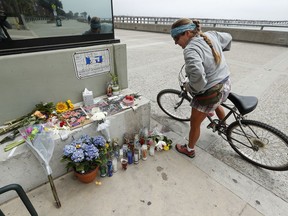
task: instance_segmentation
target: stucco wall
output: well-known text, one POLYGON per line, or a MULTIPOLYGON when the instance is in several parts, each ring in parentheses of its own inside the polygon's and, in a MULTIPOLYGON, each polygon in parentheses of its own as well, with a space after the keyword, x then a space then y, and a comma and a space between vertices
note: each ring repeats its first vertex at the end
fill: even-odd
POLYGON ((0 110, 0 125, 7 121, 21 116, 28 113, 33 109, 35 104, 42 102, 52 102, 65 101, 70 98, 73 103, 82 102, 82 91, 86 88, 93 91, 94 97, 105 94, 106 88, 106 84, 110 79, 110 75, 107 73, 88 78, 80 79, 77 78, 74 66, 73 55, 75 52, 88 51, 94 51, 108 49, 111 56, 110 61, 112 73, 116 72, 119 78, 120 86, 123 89, 128 87, 127 72, 127 57, 125 44, 112 44, 73 49, 69 49, 23 54, 0 56, 1 73, 0 86, 0 99, 1 103, 0 110))

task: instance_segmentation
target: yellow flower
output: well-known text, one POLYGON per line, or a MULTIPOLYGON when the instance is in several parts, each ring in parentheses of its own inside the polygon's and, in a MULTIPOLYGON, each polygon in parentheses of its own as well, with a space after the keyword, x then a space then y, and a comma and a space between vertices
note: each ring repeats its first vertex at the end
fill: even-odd
POLYGON ((73 103, 69 104, 69 110, 73 110, 74 109, 74 105, 72 104, 73 103))
POLYGON ((68 110, 68 107, 66 103, 62 102, 58 102, 56 105, 56 110, 59 114, 60 113, 64 112, 68 110))
POLYGON ((69 110, 73 110, 74 108, 74 106, 70 99, 69 98, 66 102, 67 105, 69 110))
POLYGON ((165 151, 168 151, 169 150, 169 146, 167 145, 165 145, 164 148, 165 151))

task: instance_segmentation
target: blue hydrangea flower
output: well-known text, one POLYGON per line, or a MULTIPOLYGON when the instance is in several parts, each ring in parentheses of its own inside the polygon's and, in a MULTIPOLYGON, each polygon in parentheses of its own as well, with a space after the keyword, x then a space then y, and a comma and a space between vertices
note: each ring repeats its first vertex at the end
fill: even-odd
POLYGON ((68 156, 72 154, 76 151, 76 147, 73 145, 65 145, 63 151, 63 155, 68 156))
POLYGON ((82 162, 84 159, 84 153, 83 149, 78 149, 74 152, 73 153, 71 157, 71 160, 74 160, 72 161, 77 163, 78 162, 82 162))
POLYGON ((75 146, 80 143, 82 143, 78 140, 73 140, 70 144, 70 145, 75 146))
POLYGON ((65 145, 63 149, 63 156, 68 158, 72 160, 73 166, 77 167, 79 164, 77 163, 89 162, 87 166, 95 166, 95 159, 99 158, 100 157, 100 153, 98 149, 98 147, 104 147, 106 142, 106 141, 103 136, 99 136, 91 137, 88 135, 83 135, 78 139, 73 140, 70 144, 65 145))
POLYGON ((86 144, 91 143, 91 139, 89 135, 82 135, 79 139, 80 142, 83 143, 88 143, 86 144))
POLYGON ((90 144, 91 145, 87 144, 84 144, 83 147, 84 152, 86 160, 89 161, 90 161, 99 157, 99 151, 94 145, 90 144))
POLYGON ((106 141, 103 136, 96 136, 92 138, 93 145, 94 144, 96 147, 101 146, 99 147, 104 147, 104 146, 106 142, 106 141))

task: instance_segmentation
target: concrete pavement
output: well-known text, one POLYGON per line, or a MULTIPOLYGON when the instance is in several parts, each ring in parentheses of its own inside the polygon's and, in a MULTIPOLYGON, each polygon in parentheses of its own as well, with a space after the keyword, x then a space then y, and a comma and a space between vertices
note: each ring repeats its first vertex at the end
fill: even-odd
MULTIPOLYGON (((174 149, 167 152, 157 152, 154 157, 149 157, 147 161, 142 161, 137 165, 130 165, 126 172, 120 169, 110 178, 96 178, 103 183, 99 186, 93 183, 86 185, 78 182, 70 173, 54 181, 62 204, 61 209, 56 209, 53 204, 53 197, 48 183, 32 191, 28 195, 39 215, 144 215, 202 215, 225 215, 258 216, 287 215, 288 207, 288 193, 287 172, 276 172, 260 169, 244 161, 229 147, 227 143, 211 132, 205 129, 206 125, 204 121, 201 137, 196 149, 197 156, 193 159, 178 154, 174 149)), ((151 120, 151 128, 157 127, 175 142, 185 142, 189 129, 188 123, 183 123, 172 120, 163 114, 156 104, 156 96, 159 91, 165 88, 178 88, 177 75, 183 61, 181 48, 174 45, 170 37, 166 34, 116 30, 116 38, 127 44, 129 87, 147 98, 151 100, 152 115, 151 120)), ((256 95, 259 99, 259 107, 250 118, 266 122, 287 133, 287 102, 288 96, 287 91, 288 51, 286 47, 271 46, 256 44, 234 42, 231 51, 226 53, 228 63, 230 67, 233 86, 233 91, 245 95, 256 95)), ((28 215, 19 198, 1 205, 1 210, 7 215, 28 215)))
MULTIPOLYGON (((131 164, 125 172, 118 163, 119 170, 111 177, 102 178, 98 176, 95 181, 101 181, 102 185, 97 185, 93 182, 89 184, 82 184, 74 177, 73 172, 54 180, 62 207, 57 209, 53 203, 54 201, 49 184, 43 185, 27 194, 39 215, 85 215, 89 216, 128 215, 166 215, 170 216, 179 215, 202 215, 229 216, 286 215, 288 207, 287 203, 273 193, 201 149, 197 148, 197 157, 192 159, 177 153, 174 149, 167 152, 156 152, 155 157, 149 156, 147 161, 142 161, 137 165, 131 164)), ((0 206, 5 215, 29 215, 19 198, 0 206)), ((155 127, 173 139, 174 143, 182 142, 183 138, 153 120, 150 126, 155 127)))
MULTIPOLYGON (((288 51, 287 47, 238 42, 233 41, 231 51, 225 53, 226 59, 230 68, 233 92, 244 95, 253 95, 258 97, 259 101, 257 109, 248 115, 248 119, 258 120, 269 124, 288 134, 288 126, 287 122, 288 110, 288 69, 288 51)), ((170 88, 179 89, 177 78, 180 69, 184 62, 182 50, 179 46, 175 46, 173 41, 168 34, 152 33, 138 31, 116 30, 116 37, 120 38, 122 42, 127 44, 128 66, 128 75, 129 88, 138 91, 146 97, 151 100, 151 106, 152 118, 176 133, 183 137, 188 137, 189 127, 188 123, 182 123, 170 119, 161 111, 156 102, 156 96, 159 91, 166 88, 170 88)), ((256 168, 247 163, 237 156, 228 144, 210 131, 206 129, 208 122, 203 122, 202 127, 201 136, 197 146, 251 179, 266 188, 270 191, 288 202, 288 172, 274 172, 256 168)))

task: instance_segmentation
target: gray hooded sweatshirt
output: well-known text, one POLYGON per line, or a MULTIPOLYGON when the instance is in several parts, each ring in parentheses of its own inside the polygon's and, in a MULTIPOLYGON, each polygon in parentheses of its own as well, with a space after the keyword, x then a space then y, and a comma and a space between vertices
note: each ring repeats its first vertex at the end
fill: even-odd
POLYGON ((193 93, 197 94, 201 93, 219 83, 227 77, 229 76, 230 72, 224 56, 222 52, 230 50, 232 38, 230 34, 221 32, 209 31, 204 33, 211 41, 213 46, 216 50, 221 56, 221 61, 219 65, 216 64, 214 58, 212 51, 208 44, 205 42, 204 38, 198 35, 192 38, 188 43, 183 52, 186 66, 185 65, 185 69, 189 82, 191 88, 193 93))

